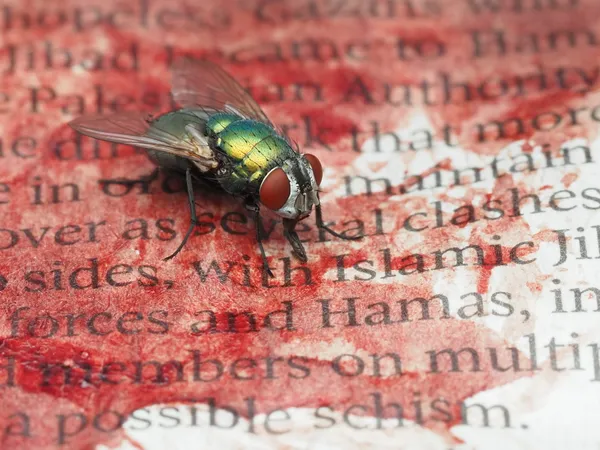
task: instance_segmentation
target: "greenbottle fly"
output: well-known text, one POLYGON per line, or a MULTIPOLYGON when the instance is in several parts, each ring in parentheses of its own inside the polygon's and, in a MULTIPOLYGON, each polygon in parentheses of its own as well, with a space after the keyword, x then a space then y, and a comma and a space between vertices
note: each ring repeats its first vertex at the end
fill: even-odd
POLYGON ((203 182, 243 201, 247 209, 255 214, 256 236, 265 269, 272 277, 263 246, 263 229, 260 211, 262 205, 282 217, 285 237, 291 245, 294 254, 303 262, 307 261, 305 250, 295 230, 296 224, 310 215, 314 206, 317 227, 341 239, 358 239, 339 234, 324 224, 319 196, 319 187, 323 173, 322 165, 315 155, 301 153, 297 145, 275 126, 245 89, 220 67, 205 60, 182 58, 173 65, 171 95, 181 108, 156 117, 141 113, 122 112, 109 115, 83 116, 70 122, 71 127, 83 134, 97 139, 130 145, 145 149, 149 157, 159 166, 185 174, 191 222, 179 247, 164 260, 169 260, 180 252, 193 232, 197 222, 193 187, 194 181, 203 182))

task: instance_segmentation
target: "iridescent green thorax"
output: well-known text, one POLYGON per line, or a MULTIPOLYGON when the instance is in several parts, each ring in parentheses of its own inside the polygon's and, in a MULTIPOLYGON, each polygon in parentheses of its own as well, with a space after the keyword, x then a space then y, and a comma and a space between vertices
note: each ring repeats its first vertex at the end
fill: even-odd
POLYGON ((295 153, 287 141, 272 128, 264 123, 252 120, 247 120, 233 114, 220 113, 210 117, 206 124, 207 134, 212 137, 217 148, 228 156, 227 176, 218 179, 225 191, 235 195, 244 193, 249 194, 258 192, 263 177, 273 168, 279 166, 295 153))
POLYGON ((227 113, 217 113, 211 116, 210 116, 206 124, 206 128, 216 134, 220 132, 230 124, 241 119, 239 116, 233 114, 227 113))

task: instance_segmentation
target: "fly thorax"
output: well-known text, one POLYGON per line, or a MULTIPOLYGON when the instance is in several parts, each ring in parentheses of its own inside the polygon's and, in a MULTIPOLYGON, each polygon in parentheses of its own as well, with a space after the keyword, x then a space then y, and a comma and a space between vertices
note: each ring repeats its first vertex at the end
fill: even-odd
POLYGON ((285 173, 289 182, 290 188, 290 193, 284 205, 279 209, 275 211, 278 215, 286 218, 295 219, 300 219, 309 215, 312 210, 313 206, 317 206, 319 202, 317 194, 318 188, 312 169, 305 159, 298 155, 298 157, 287 159, 280 167, 285 173))

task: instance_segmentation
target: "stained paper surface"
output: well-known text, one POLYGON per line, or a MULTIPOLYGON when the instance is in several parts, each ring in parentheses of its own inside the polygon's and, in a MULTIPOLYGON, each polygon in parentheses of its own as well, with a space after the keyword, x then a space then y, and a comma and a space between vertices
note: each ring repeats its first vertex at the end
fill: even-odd
POLYGON ((1 449, 169 448, 268 449, 596 449, 600 444, 600 285, 599 83, 600 7, 594 0, 289 0, 177 2, 146 0, 131 1, 5 1, 0 8, 0 338, 1 449), (77 136, 66 123, 81 114, 142 110, 157 114, 171 109, 169 65, 180 55, 202 56, 222 65, 248 89, 275 123, 325 164, 322 199, 325 218, 337 232, 365 236, 359 241, 344 241, 317 230, 312 216, 298 228, 310 259, 304 265, 293 257, 276 216, 265 212, 271 280, 262 272, 253 219, 238 201, 198 189, 195 196, 200 223, 185 249, 172 261, 161 260, 178 246, 190 221, 182 179, 156 170, 143 151, 77 136))

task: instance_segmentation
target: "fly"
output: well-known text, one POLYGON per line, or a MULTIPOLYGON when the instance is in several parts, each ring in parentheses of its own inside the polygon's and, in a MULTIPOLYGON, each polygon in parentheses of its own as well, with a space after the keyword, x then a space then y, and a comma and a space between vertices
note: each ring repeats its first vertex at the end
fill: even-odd
POLYGON ((244 201, 246 208, 255 214, 256 236, 265 270, 271 275, 263 245, 263 228, 260 211, 264 206, 282 217, 285 237, 291 245, 294 254, 303 262, 307 261, 306 253, 295 229, 297 223, 310 215, 314 206, 317 227, 341 239, 361 239, 341 235, 324 224, 319 196, 319 188, 323 173, 322 165, 315 155, 301 153, 298 146, 277 129, 246 90, 221 68, 207 61, 186 58, 178 61, 172 67, 172 97, 182 108, 154 118, 144 113, 121 112, 110 115, 83 116, 70 122, 70 126, 80 133, 98 139, 143 148, 158 166, 184 173, 191 217, 190 225, 180 245, 166 260, 171 259, 180 252, 191 235, 197 223, 193 186, 194 180, 203 182, 244 201))

